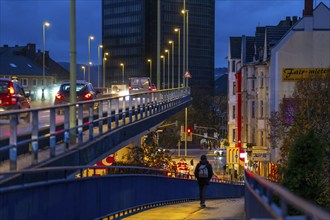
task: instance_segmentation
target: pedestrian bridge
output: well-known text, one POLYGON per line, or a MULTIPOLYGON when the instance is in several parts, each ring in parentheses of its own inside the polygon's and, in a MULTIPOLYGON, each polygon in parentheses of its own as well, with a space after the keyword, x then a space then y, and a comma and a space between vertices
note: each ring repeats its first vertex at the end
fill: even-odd
MULTIPOLYGON (((130 141, 156 126, 166 119, 190 105, 191 99, 188 87, 174 90, 167 90, 154 93, 133 94, 127 97, 114 97, 97 100, 99 108, 93 110, 94 101, 33 109, 0 113, 0 117, 9 115, 10 119, 8 125, 1 125, 8 137, 1 140, 0 155, 0 219, 111 219, 118 218, 154 207, 182 202, 195 201, 198 197, 198 189, 196 180, 189 176, 179 176, 164 170, 134 167, 101 167, 107 170, 106 175, 102 176, 83 177, 84 170, 99 168, 86 166, 95 162, 126 145, 130 141), (30 112, 33 122, 29 124, 20 123, 18 115, 24 112, 30 112), (58 108, 64 109, 64 115, 55 115, 58 108), (85 104, 89 105, 89 112, 84 112, 85 104), (70 124, 70 118, 74 121, 73 125, 70 124)), ((207 199, 244 198, 246 219, 263 218, 290 219, 288 210, 291 206, 300 211, 301 215, 293 217, 300 219, 330 219, 330 214, 293 195, 284 189, 246 170, 245 175, 245 185, 231 183, 214 180, 210 185, 207 192, 207 199)))

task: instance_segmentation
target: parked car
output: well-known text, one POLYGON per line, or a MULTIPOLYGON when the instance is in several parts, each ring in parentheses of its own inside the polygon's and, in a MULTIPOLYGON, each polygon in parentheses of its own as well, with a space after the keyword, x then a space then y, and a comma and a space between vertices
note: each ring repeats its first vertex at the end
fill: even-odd
MULTIPOLYGON (((3 111, 7 111, 21 109, 27 109, 31 108, 30 104, 29 95, 25 93, 25 92, 22 86, 16 79, 4 78, 0 78, 0 112, 3 111)), ((22 113, 19 117, 23 119, 25 122, 29 123, 30 121, 30 114, 28 113, 22 113)), ((9 119, 4 116, 3 118, 5 119, 9 119)))
MULTIPOLYGON (((87 101, 97 99, 99 92, 100 91, 95 90, 92 84, 86 81, 79 81, 79 79, 76 83, 77 102, 83 101, 87 101)), ((55 96, 54 106, 55 105, 59 105, 63 104, 70 103, 70 82, 65 82, 60 85, 60 86, 59 90, 55 96)), ((90 106, 89 105, 85 105, 83 106, 84 110, 88 110, 90 106)), ((98 108, 98 104, 99 103, 95 102, 93 108, 96 109, 98 108)), ((61 114, 61 110, 57 110, 57 114, 61 114)))

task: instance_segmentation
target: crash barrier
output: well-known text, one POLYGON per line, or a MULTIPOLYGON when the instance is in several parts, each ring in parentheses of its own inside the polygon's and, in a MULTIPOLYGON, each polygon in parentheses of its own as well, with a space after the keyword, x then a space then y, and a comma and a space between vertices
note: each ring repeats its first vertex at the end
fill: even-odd
MULTIPOLYGON (((196 180, 182 178, 170 177, 167 170, 136 167, 122 167, 110 166, 107 175, 81 178, 76 176, 82 174, 84 169, 95 168, 83 166, 84 167, 65 167, 41 169, 17 172, 18 173, 24 174, 24 182, 18 185, 0 188, 0 219, 92 219, 134 208, 139 206, 170 201, 189 200, 198 198, 198 186, 196 180), (36 179, 41 178, 42 175, 44 181, 33 181, 36 179)), ((208 188, 206 197, 210 199, 240 197, 244 196, 244 186, 224 183, 211 182, 208 188)))
POLYGON ((163 113, 180 105, 191 100, 189 88, 163 90, 155 92, 136 93, 131 95, 111 97, 69 104, 28 109, 0 112, 0 117, 9 117, 8 125, 1 125, 6 127, 7 138, 0 137, 0 165, 11 171, 21 169, 23 165, 17 163, 19 154, 30 154, 30 163, 24 167, 37 165, 40 161, 39 150, 48 150, 47 159, 56 157, 58 153, 58 147, 61 146, 65 149, 81 146, 101 136, 125 126, 135 124, 139 121, 145 120, 160 113, 163 113), (31 122, 27 124, 21 124, 19 120, 19 114, 26 113, 30 114, 31 122), (24 134, 19 133, 20 130, 25 130, 24 134))
POLYGON ((260 218, 265 219, 319 219, 321 220, 330 219, 330 213, 329 213, 299 197, 290 192, 286 189, 267 180, 259 176, 254 174, 248 170, 245 170, 245 205, 246 219, 256 219, 260 218), (290 216, 288 210, 292 208, 301 213, 300 215, 294 216, 290 216))

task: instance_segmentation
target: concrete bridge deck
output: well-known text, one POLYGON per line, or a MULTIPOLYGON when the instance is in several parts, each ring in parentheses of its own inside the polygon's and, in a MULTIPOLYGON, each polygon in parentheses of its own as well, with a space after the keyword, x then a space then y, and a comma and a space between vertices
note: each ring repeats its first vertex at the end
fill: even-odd
POLYGON ((240 220, 245 219, 244 201, 244 197, 242 198, 220 199, 206 201, 206 208, 200 208, 199 201, 188 202, 184 203, 169 205, 164 206, 150 209, 122 218, 128 220, 183 220, 211 220, 216 219, 229 220, 240 220))

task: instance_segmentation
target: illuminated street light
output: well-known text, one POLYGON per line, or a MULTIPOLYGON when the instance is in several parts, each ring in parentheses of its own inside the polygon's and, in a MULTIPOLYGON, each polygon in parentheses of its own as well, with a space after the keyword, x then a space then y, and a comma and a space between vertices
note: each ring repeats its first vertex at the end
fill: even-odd
POLYGON ((124 63, 120 63, 120 66, 122 66, 122 84, 124 84, 124 77, 125 71, 125 67, 124 63))
POLYGON ((160 57, 163 61, 163 79, 162 88, 165 89, 165 57, 166 56, 162 55, 160 57))
POLYGON ((149 66, 150 78, 150 82, 152 82, 152 60, 150 59, 146 60, 149 62, 149 66))
POLYGON ((169 90, 170 82, 170 73, 169 68, 170 70, 169 66, 170 62, 169 61, 170 55, 170 51, 166 49, 165 48, 165 53, 169 54, 168 55, 168 60, 167 58, 168 62, 168 83, 167 87, 169 90))
POLYGON ((84 80, 86 80, 85 77, 85 73, 86 69, 85 66, 80 67, 83 69, 84 80))
POLYGON ((100 87, 100 64, 101 66, 100 61, 100 49, 104 48, 103 47, 103 45, 99 45, 98 48, 98 87, 100 87))
POLYGON ((102 73, 103 77, 103 81, 102 79, 103 84, 103 88, 105 88, 105 80, 106 70, 106 66, 107 56, 110 54, 106 52, 105 54, 104 52, 103 59, 103 75, 102 73))
POLYGON ((90 41, 95 39, 94 38, 93 36, 89 36, 88 39, 88 82, 90 82, 90 62, 91 64, 90 57, 90 41))
POLYGON ((42 28, 43 26, 43 83, 42 87, 43 85, 42 92, 42 101, 45 101, 44 90, 46 85, 45 74, 45 49, 46 45, 45 38, 45 31, 46 27, 49 27, 50 25, 50 23, 48 22, 44 22, 42 28))
POLYGON ((175 28, 174 31, 177 32, 178 32, 178 88, 180 88, 180 80, 181 82, 180 77, 180 28, 175 28))
POLYGON ((169 44, 171 44, 172 48, 172 62, 171 60, 172 64, 172 85, 171 83, 172 87, 173 90, 174 86, 174 41, 171 41, 170 39, 169 44))

